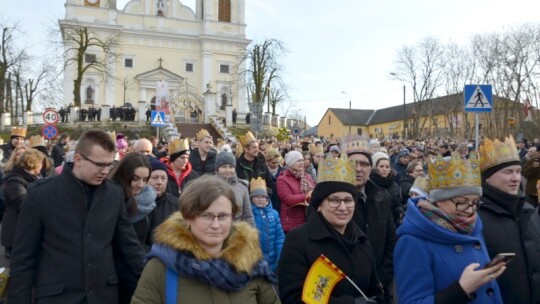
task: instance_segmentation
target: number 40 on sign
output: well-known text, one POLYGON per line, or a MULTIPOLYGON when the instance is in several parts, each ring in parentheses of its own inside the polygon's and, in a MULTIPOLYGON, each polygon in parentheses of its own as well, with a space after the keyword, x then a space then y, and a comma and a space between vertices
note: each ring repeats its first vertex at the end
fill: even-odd
POLYGON ((58 122, 59 120, 59 115, 57 111, 53 109, 46 109, 44 113, 43 114, 43 119, 46 124, 54 124, 58 122))

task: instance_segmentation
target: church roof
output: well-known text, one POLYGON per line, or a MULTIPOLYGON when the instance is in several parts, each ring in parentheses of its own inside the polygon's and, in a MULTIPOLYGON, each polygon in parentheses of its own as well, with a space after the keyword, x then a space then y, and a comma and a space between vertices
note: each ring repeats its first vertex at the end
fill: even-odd
POLYGON ((146 79, 165 80, 175 80, 180 81, 184 79, 184 78, 179 75, 172 72, 160 66, 158 68, 139 74, 135 76, 135 79, 146 79))

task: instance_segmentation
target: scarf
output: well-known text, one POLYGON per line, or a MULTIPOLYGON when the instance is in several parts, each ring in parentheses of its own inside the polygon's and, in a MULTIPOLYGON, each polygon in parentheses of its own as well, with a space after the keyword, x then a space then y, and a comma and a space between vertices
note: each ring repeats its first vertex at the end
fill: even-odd
POLYGON ((153 187, 149 186, 150 185, 145 185, 139 194, 134 197, 137 204, 137 212, 130 220, 131 223, 137 223, 148 215, 156 206, 155 200, 157 196, 157 194, 153 187))
POLYGON ((473 216, 464 219, 460 217, 455 217, 447 214, 439 208, 425 200, 420 200, 417 204, 421 213, 428 219, 434 223, 448 230, 462 234, 470 234, 474 230, 476 222, 477 213, 475 212, 473 216))
POLYGON ((179 177, 177 177, 173 169, 171 167, 170 171, 170 174, 174 177, 177 184, 179 188, 182 186, 184 180, 192 171, 192 166, 190 162, 188 162, 187 161, 186 166, 184 170, 183 169, 179 177))
POLYGON ((314 188, 314 185, 310 184, 306 177, 306 173, 304 170, 298 171, 287 168, 288 171, 292 174, 299 180, 300 180, 300 192, 304 194, 308 193, 310 191, 314 188))
POLYGON ((234 266, 222 259, 217 258, 206 260, 201 260, 197 259, 187 252, 183 251, 177 251, 167 246, 160 244, 154 244, 146 258, 148 260, 154 257, 158 258, 169 268, 177 272, 179 276, 197 280, 217 287, 228 292, 241 290, 248 284, 252 277, 262 277, 273 284, 277 283, 275 276, 267 262, 263 259, 256 264, 250 273, 238 273, 234 266))

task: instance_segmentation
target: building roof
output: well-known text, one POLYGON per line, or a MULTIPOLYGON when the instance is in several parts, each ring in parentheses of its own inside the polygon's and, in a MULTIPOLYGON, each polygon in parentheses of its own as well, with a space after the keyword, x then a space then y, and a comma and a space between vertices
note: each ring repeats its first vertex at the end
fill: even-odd
POLYGON ((334 108, 330 108, 326 111, 332 111, 336 116, 344 125, 348 125, 350 120, 350 125, 368 125, 370 118, 374 111, 375 110, 370 110, 354 109, 350 110, 348 109, 334 108))

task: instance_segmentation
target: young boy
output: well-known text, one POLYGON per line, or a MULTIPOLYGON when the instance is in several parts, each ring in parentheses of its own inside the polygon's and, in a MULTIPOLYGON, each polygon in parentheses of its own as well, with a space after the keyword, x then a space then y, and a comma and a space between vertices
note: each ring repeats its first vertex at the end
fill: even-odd
POLYGON ((266 184, 262 178, 258 177, 257 179, 252 179, 250 183, 250 196, 255 224, 259 232, 259 238, 262 251, 265 259, 275 272, 277 265, 285 237, 278 212, 272 208, 272 205, 267 195, 266 184))

